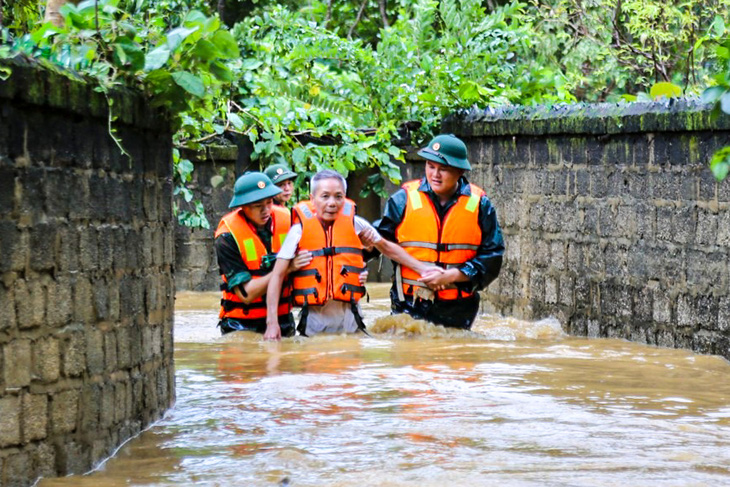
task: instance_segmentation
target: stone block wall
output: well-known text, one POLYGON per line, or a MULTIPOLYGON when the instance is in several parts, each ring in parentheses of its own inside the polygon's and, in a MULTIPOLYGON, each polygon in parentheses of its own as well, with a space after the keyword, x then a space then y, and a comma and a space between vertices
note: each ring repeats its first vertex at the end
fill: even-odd
POLYGON ((115 93, 116 129, 132 159, 122 156, 108 132, 107 101, 89 85, 21 62, 13 62, 11 77, 0 84, 0 485, 31 485, 37 478, 85 472, 159 417, 174 399, 173 340, 173 307, 174 303, 171 134, 168 122, 133 93, 115 93))
POLYGON ((211 146, 201 153, 184 151, 182 155, 192 161, 195 166, 189 186, 195 195, 204 205, 205 213, 211 228, 192 228, 179 225, 175 228, 175 284, 177 290, 200 291, 213 291, 219 289, 220 277, 214 246, 214 233, 220 219, 229 211, 228 205, 233 195, 233 189, 236 178, 236 164, 239 152, 236 146, 224 147, 211 146), (215 176, 223 175, 223 182, 214 187, 210 180, 215 176))
POLYGON ((546 111, 470 112, 447 119, 442 128, 465 139, 474 168, 469 179, 484 188, 495 204, 505 235, 507 251, 502 275, 485 293, 485 310, 532 319, 556 316, 569 333, 594 337, 617 337, 657 345, 690 349, 730 357, 730 180, 718 185, 707 166, 713 151, 730 143, 730 123, 725 119, 712 120, 707 107, 687 102, 672 104, 652 104, 577 106, 546 111))

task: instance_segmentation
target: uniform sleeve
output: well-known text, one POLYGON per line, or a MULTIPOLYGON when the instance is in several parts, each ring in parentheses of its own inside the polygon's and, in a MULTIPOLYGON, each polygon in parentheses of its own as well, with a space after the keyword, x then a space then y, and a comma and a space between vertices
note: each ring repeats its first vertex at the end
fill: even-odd
POLYGON ((302 228, 301 224, 295 224, 290 228, 284 241, 277 255, 277 259, 290 260, 294 259, 302 234, 302 228))
POLYGON ((483 196, 480 202, 479 217, 479 225, 482 232, 482 238, 476 256, 459 267, 460 271, 470 278, 470 282, 462 284, 471 290, 476 291, 484 289, 494 280, 498 277, 502 264, 502 260, 505 248, 502 233, 498 221, 496 211, 487 197, 483 196))
POLYGON ((226 277, 228 290, 232 290, 236 286, 245 284, 253 278, 244 262, 234 238, 231 233, 224 233, 215 238, 215 247, 220 273, 226 277))
POLYGON ((407 195, 404 189, 401 188, 387 200, 382 218, 373 224, 374 228, 379 232, 382 237, 392 242, 396 242, 395 236, 397 227, 401 224, 405 211, 407 200, 407 195))

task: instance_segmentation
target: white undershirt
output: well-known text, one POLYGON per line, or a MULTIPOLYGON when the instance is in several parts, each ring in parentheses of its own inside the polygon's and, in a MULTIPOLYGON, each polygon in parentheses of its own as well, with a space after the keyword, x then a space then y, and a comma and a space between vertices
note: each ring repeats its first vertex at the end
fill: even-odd
MULTIPOLYGON (((357 331, 357 325, 349 303, 335 300, 330 300, 322 306, 309 306, 306 334, 310 336, 317 333, 337 333, 342 332, 353 333, 357 331)), ((291 227, 277 255, 277 259, 292 260, 296 254, 302 234, 302 226, 298 223, 291 227)), ((355 216, 354 221, 355 232, 359 235, 366 229, 372 229, 375 235, 375 242, 383 239, 370 223, 359 216, 355 216)))

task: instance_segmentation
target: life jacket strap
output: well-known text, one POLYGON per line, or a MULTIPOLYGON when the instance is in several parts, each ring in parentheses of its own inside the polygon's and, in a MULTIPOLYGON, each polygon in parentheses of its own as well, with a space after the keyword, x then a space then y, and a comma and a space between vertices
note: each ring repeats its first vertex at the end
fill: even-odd
POLYGON ((350 291, 351 295, 351 302, 355 302, 353 296, 356 292, 362 295, 366 294, 367 289, 363 286, 345 283, 340 287, 340 291, 344 294, 350 291))
POLYGON ((353 254, 362 256, 362 249, 353 247, 327 247, 317 250, 310 250, 312 257, 319 257, 323 256, 327 257, 331 257, 337 254, 353 254))
MULTIPOLYGON (((229 312, 235 309, 241 309, 245 311, 256 309, 263 309, 267 306, 265 301, 257 302, 248 304, 225 299, 221 299, 221 305, 226 312, 229 312)), ((279 305, 286 304, 289 302, 289 298, 281 297, 279 300, 279 305)))
POLYGON ((359 331, 363 332, 368 337, 372 338, 372 336, 367 332, 366 327, 364 323, 363 318, 360 313, 356 303, 352 302, 351 305, 351 309, 353 314, 359 331))
POLYGON ((309 314, 309 308, 306 300, 305 300, 300 316, 299 322, 297 326, 297 330, 300 336, 307 337, 306 331, 308 314, 309 314))
POLYGON ((479 246, 471 244, 451 243, 443 243, 439 244, 431 242, 413 241, 405 241, 399 243, 402 247, 423 248, 443 252, 455 250, 478 250, 479 246))
POLYGON ((292 273, 292 277, 301 277, 314 276, 318 283, 322 281, 322 277, 318 269, 303 269, 305 270, 294 271, 296 272, 292 273))
MULTIPOLYGON (((305 297, 311 294, 313 294, 317 299, 319 296, 318 291, 316 288, 312 287, 311 288, 297 289, 293 290, 291 294, 293 296, 303 296, 305 297)), ((305 305, 306 303, 306 298, 305 300, 305 305)))
POLYGON ((349 265, 343 265, 340 274, 344 276, 348 275, 351 271, 357 274, 360 274, 365 271, 366 267, 361 267, 349 265))

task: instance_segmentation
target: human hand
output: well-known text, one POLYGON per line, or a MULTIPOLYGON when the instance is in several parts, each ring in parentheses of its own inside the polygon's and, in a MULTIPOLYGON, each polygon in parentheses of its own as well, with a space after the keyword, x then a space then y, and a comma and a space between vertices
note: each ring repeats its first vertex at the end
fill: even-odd
POLYGON ((369 273, 367 269, 365 270, 359 274, 360 285, 363 286, 364 286, 367 281, 367 278, 369 273))
POLYGON ((278 320, 276 321, 267 322, 267 327, 263 337, 264 341, 277 341, 281 340, 281 330, 279 325, 278 320))
POLYGON ((415 270, 423 277, 430 276, 436 274, 443 274, 446 270, 442 268, 431 264, 423 264, 420 268, 415 270))
POLYGON ((366 228, 358 235, 363 245, 367 250, 371 250, 376 242, 378 235, 376 231, 372 228, 366 228))
POLYGON ((288 272, 294 272, 306 266, 311 262, 312 258, 311 252, 304 250, 298 252, 294 259, 291 260, 288 268, 288 272))
POLYGON ((430 270, 422 275, 417 281, 422 282, 428 286, 431 290, 444 290, 448 286, 454 282, 454 276, 449 272, 441 269, 441 272, 433 271, 430 270))

